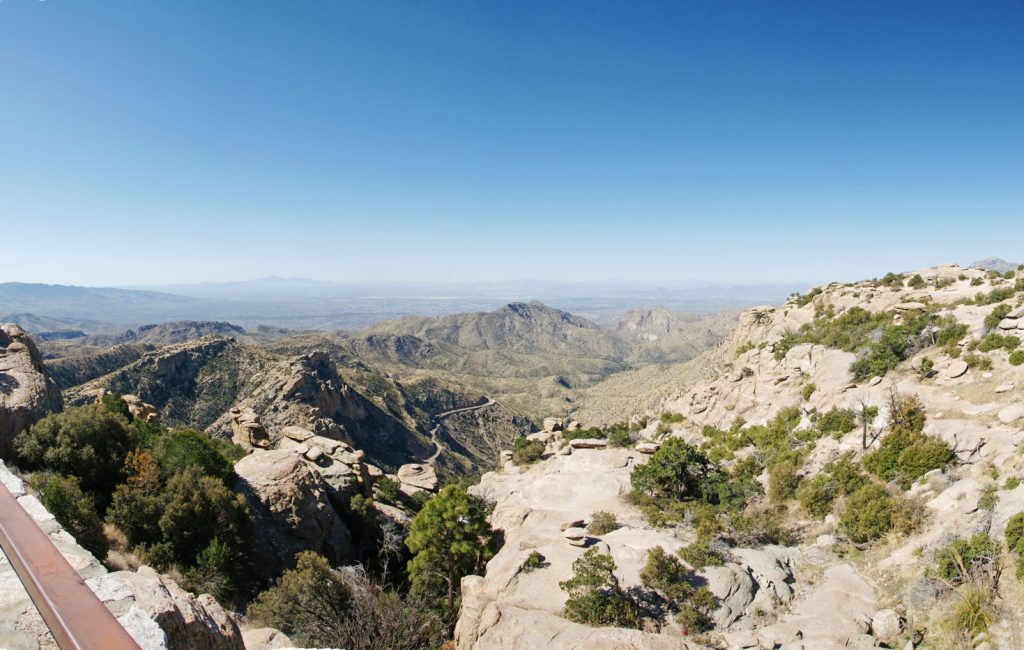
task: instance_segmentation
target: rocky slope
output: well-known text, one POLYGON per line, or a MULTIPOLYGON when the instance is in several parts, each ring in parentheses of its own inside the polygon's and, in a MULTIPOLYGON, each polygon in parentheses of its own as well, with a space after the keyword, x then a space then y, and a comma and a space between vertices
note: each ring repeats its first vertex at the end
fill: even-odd
MULTIPOLYGON (((716 596, 713 630, 693 645, 735 648, 916 647, 1020 647, 1024 624, 1019 614, 1024 592, 1013 573, 1016 554, 1002 550, 999 559, 1006 568, 993 586, 999 596, 983 612, 993 620, 984 634, 959 637, 953 613, 963 598, 934 576, 936 557, 956 538, 986 532, 1002 546, 1008 519, 1024 509, 1024 464, 1018 451, 1024 440, 1024 366, 1011 351, 1016 341, 990 337, 1024 336, 1024 286, 1020 279, 946 265, 867 282, 820 287, 781 306, 747 310, 729 338, 703 359, 704 370, 666 397, 656 410, 676 414, 659 426, 656 420, 639 434, 652 448, 667 437, 680 437, 694 444, 714 444, 707 427, 729 432, 767 423, 788 407, 798 407, 802 428, 833 408, 858 413, 867 406, 879 409, 866 425, 868 448, 863 449, 863 427, 816 439, 801 455, 796 479, 806 482, 848 452, 856 462, 881 444, 891 418, 891 395, 917 396, 927 416, 923 433, 947 442, 954 461, 909 486, 876 480, 892 495, 920 509, 915 529, 891 533, 869 545, 851 543, 839 521, 843 499, 823 521, 789 501, 786 525, 797 534, 795 545, 728 548, 723 566, 697 568, 696 575, 716 596), (908 326, 926 316, 932 324, 911 339, 895 366, 856 379, 850 367, 861 358, 871 361, 879 343, 877 330, 857 346, 843 342, 852 329, 824 335, 831 322, 858 309, 881 316, 879 322, 908 326), (953 322, 963 326, 953 342, 936 344, 936 337, 953 322)), ((491 521, 505 532, 506 543, 482 576, 467 576, 457 638, 459 648, 680 647, 680 630, 672 621, 646 631, 588 627, 567 621, 560 615, 567 596, 558 583, 571 575, 572 564, 589 545, 610 553, 618 566, 617 575, 625 590, 640 589, 639 571, 651 547, 661 546, 670 552, 696 539, 697 531, 687 524, 656 528, 626 499, 631 468, 648 460, 642 450, 563 446, 553 438, 543 461, 523 468, 507 462, 500 472, 486 474, 474 491, 496 503, 491 521), (622 527, 607 534, 568 534, 598 510, 614 513, 622 527), (522 565, 532 550, 542 554, 546 564, 529 572, 522 565)), ((736 446, 736 459, 763 452, 742 442, 736 446)), ((769 488, 767 473, 757 478, 769 488)))
MULTIPOLYGON (((98 597, 110 610, 143 650, 180 650, 195 648, 210 650, 244 650, 243 640, 235 619, 208 595, 196 596, 183 590, 172 580, 144 566, 135 571, 109 572, 94 556, 77 544, 35 497, 26 492, 24 484, 0 462, 0 480, 48 536, 52 542, 98 597)), ((0 552, 0 647, 56 649, 57 645, 10 564, 0 552)))
POLYGON ((33 342, 22 328, 13 324, 0 324, 0 458, 9 458, 14 437, 49 412, 59 411, 63 405, 59 389, 47 373, 40 355, 33 342))

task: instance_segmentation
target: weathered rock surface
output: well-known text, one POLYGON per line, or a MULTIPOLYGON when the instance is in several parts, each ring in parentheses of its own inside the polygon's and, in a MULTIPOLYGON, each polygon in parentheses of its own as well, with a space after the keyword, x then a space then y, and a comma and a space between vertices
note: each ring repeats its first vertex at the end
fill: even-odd
POLYGON ((239 478, 239 489, 246 497, 254 514, 256 539, 255 545, 256 565, 269 575, 291 565, 294 555, 300 551, 311 550, 320 553, 335 563, 343 562, 350 550, 351 535, 332 504, 330 498, 331 488, 320 474, 298 455, 289 450, 254 451, 234 465, 239 478))
POLYGON ((231 416, 230 424, 232 432, 232 442, 246 448, 256 447, 261 448, 268 448, 271 444, 269 434, 263 425, 260 416, 251 408, 240 409, 232 408, 230 412, 231 416))
POLYGON ((402 466, 398 469, 397 476, 401 489, 406 492, 413 493, 423 490, 430 492, 436 492, 438 485, 438 480, 435 469, 430 465, 418 464, 407 464, 402 466))
POLYGON ((10 458, 14 437, 47 414, 62 410, 62 401, 60 391, 47 373, 37 348, 26 332, 16 324, 0 324, 0 458, 10 458))

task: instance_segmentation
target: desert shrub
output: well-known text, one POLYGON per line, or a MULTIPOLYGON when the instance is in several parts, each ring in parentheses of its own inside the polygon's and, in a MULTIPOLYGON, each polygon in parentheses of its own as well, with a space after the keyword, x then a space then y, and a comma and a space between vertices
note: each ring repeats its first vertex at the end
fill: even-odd
POLYGON ((970 286, 980 286, 984 284, 984 279, 980 277, 975 277, 971 279, 970 286))
POLYGON ((1021 481, 1020 477, 1016 476, 1009 476, 1005 481, 1003 487, 1004 490, 1014 490, 1020 485, 1021 481))
POLYGON ((734 355, 738 357, 755 347, 752 341, 748 341, 736 348, 734 355))
POLYGON ((1011 305, 1007 304, 999 304, 984 319, 984 325, 990 329, 996 328, 1000 322, 1009 314, 1012 309, 1011 305))
POLYGON ((92 498, 81 490, 78 479, 74 477, 64 477, 48 471, 32 474, 29 483, 38 493, 40 501, 56 519, 75 539, 84 548, 101 561, 105 560, 108 550, 108 543, 103 531, 103 525, 92 498))
POLYGON ((838 437, 850 432, 857 427, 857 416, 852 410, 834 408, 829 411, 819 416, 815 424, 818 429, 825 435, 832 435, 838 437))
POLYGON ((920 362, 917 369, 918 376, 922 379, 930 377, 934 372, 934 361, 928 357, 923 357, 920 362))
MULTIPOLYGON (((1015 286, 1001 286, 993 289, 987 293, 978 293, 975 298, 975 304, 980 305, 986 305, 998 303, 1013 297, 1017 290, 1015 286)), ((1004 318, 1009 309, 1007 309, 998 319, 1004 318)), ((1008 305, 999 305, 997 309, 1009 307, 1008 305)), ((989 327, 994 327, 994 325, 989 325, 989 327)), ((986 320, 986 326, 989 321, 986 320)))
POLYGON ((888 407, 889 407, 890 429, 898 428, 918 432, 922 432, 926 421, 926 413, 922 402, 914 395, 903 395, 895 392, 890 395, 888 407))
POLYGON ((937 577, 954 585, 962 584, 973 576, 979 571, 993 569, 999 558, 999 549, 996 543, 988 534, 979 533, 967 538, 956 538, 935 553, 935 572, 937 577))
POLYGON ((160 467, 162 476, 166 479, 190 467, 197 468, 201 474, 218 478, 226 483, 234 476, 233 463, 221 450, 220 446, 208 436, 187 428, 177 428, 166 431, 155 442, 152 453, 160 467))
POLYGON ((953 317, 949 316, 942 319, 938 325, 940 329, 936 334, 936 345, 943 347, 954 346, 967 335, 969 329, 967 325, 962 323, 958 323, 953 317))
POLYGON ((986 580, 967 582, 957 589, 953 608, 946 625, 952 633, 953 638, 951 641, 954 647, 974 647, 973 639, 985 631, 995 622, 997 615, 994 601, 997 593, 992 584, 986 580))
POLYGON ((788 460, 779 463, 772 467, 769 473, 769 498, 774 502, 783 502, 793 498, 800 483, 800 478, 798 474, 799 467, 793 462, 788 460))
POLYGON ((784 506, 776 507, 752 508, 742 512, 732 512, 727 514, 723 532, 724 537, 735 546, 748 547, 770 544, 787 545, 795 542, 795 536, 784 524, 787 511, 784 506))
POLYGON ((590 522, 587 527, 588 532, 594 535, 604 535, 618 529, 620 526, 614 514, 602 510, 592 513, 590 522))
POLYGON ((1012 551, 1024 551, 1024 547, 1021 543, 1024 539, 1024 513, 1019 513, 1009 518, 1005 531, 1005 536, 1008 548, 1012 551))
POLYGON ((233 492, 217 477, 201 475, 195 467, 188 467, 168 481, 163 492, 166 502, 159 520, 159 527, 163 538, 173 549, 175 560, 183 566, 193 566, 202 552, 217 538, 229 548, 230 560, 226 565, 233 571, 230 579, 237 582, 245 579, 248 566, 248 550, 251 546, 252 522, 244 497, 233 492))
POLYGON ((575 439, 605 439, 607 436, 606 432, 602 429, 598 427, 589 427, 591 428, 572 430, 566 430, 562 431, 562 437, 564 441, 568 442, 575 439))
POLYGON ((113 413, 121 415, 126 421, 130 422, 134 419, 130 412, 127 402, 119 395, 115 393, 106 393, 101 396, 99 402, 106 408, 113 413))
POLYGON ((690 500, 702 497, 701 485, 716 469, 710 459, 694 447, 678 438, 672 438, 665 441, 646 463, 635 467, 631 473, 631 483, 634 490, 655 497, 666 497, 681 500, 686 499, 690 500))
POLYGON ((1014 366, 1018 366, 1024 364, 1024 350, 1016 350, 1009 355, 1008 360, 1010 364, 1014 366))
POLYGON ((990 512, 994 510, 998 502, 998 496, 996 488, 993 484, 984 489, 978 501, 978 509, 990 512))
POLYGON ((398 482, 393 479, 386 477, 382 477, 375 482, 374 487, 374 494, 376 499, 384 503, 391 504, 396 504, 400 501, 401 495, 398 482))
POLYGON ((545 565, 545 559, 543 555, 537 551, 531 551, 520 567, 521 572, 528 573, 536 569, 541 568, 545 565))
POLYGON ((137 450, 128 455, 125 466, 127 477, 124 483, 118 485, 106 514, 108 521, 120 529, 132 546, 159 542, 161 538, 159 523, 165 502, 158 464, 149 452, 137 450))
POLYGON ((601 553, 595 546, 589 549, 573 563, 573 577, 559 583, 562 590, 568 592, 569 596, 564 609, 564 616, 569 620, 595 626, 608 626, 638 628, 641 623, 640 609, 628 594, 622 589, 614 572, 616 568, 615 562, 610 555, 601 553))
POLYGON ((686 631, 703 631, 711 628, 711 616, 716 604, 713 596, 706 587, 694 587, 689 580, 689 572, 677 558, 665 552, 662 547, 658 546, 648 551, 648 559, 640 575, 643 584, 663 595, 677 612, 677 619, 686 631))
POLYGON ((127 420, 100 404, 91 404, 70 408, 61 413, 48 415, 15 438, 14 446, 20 461, 29 469, 49 470, 64 476, 73 476, 79 480, 81 489, 92 496, 100 513, 104 512, 112 494, 121 477, 121 469, 132 446, 127 420))
POLYGON ((972 368, 984 371, 992 369, 993 365, 991 358, 982 354, 970 353, 963 356, 963 360, 972 368))
POLYGON ((607 426, 605 430, 609 446, 615 447, 627 447, 632 445, 633 441, 631 434, 630 427, 624 423, 618 423, 607 426))
POLYGON ((987 335, 978 345, 977 349, 981 352, 989 352, 994 350, 1003 349, 1011 352, 1020 346, 1020 338, 1014 335, 1004 335, 994 332, 987 335))
POLYGON ((884 277, 877 281, 877 285, 886 286, 892 288, 903 288, 903 279, 902 275, 889 272, 884 277))
POLYGON ((300 643, 329 648, 342 634, 341 625, 350 613, 352 593, 339 574, 331 568, 326 559, 312 552, 303 552, 298 555, 295 568, 284 572, 272 587, 261 593, 247 608, 247 617, 263 625, 276 628, 291 636, 300 643))
POLYGON ((834 501, 837 496, 838 489, 835 479, 825 473, 819 473, 810 479, 802 482, 797 492, 797 497, 802 507, 817 518, 823 518, 831 513, 834 501))
POLYGON ((801 393, 803 401, 808 401, 816 390, 817 388, 814 383, 807 383, 802 389, 801 393))
POLYGON ((520 437, 515 440, 513 448, 513 462, 517 465, 527 465, 536 462, 542 458, 545 450, 545 444, 538 440, 531 440, 524 437, 520 437))
POLYGON ((864 485, 847 498, 840 520, 840 529, 855 543, 868 543, 886 535, 893 527, 893 513, 894 501, 885 489, 878 485, 869 483, 864 485))
POLYGON ((929 471, 944 468, 953 460, 953 451, 943 440, 906 429, 896 429, 883 437, 878 449, 864 456, 863 463, 865 469, 886 480, 897 480, 904 489, 908 489, 915 480, 929 471))
POLYGON ((707 542, 699 540, 691 544, 680 548, 677 553, 681 559, 695 569, 699 569, 709 566, 719 566, 724 564, 724 559, 721 554, 714 550, 707 542))
POLYGON ((911 288, 916 289, 920 289, 926 287, 926 283, 923 277, 919 274, 914 274, 906 284, 911 288))
POLYGON ((869 346, 866 353, 851 364, 850 371, 855 381, 861 381, 874 376, 884 376, 888 371, 897 367, 899 363, 908 357, 910 352, 910 345, 905 327, 900 326, 888 326, 883 331, 880 339, 869 346))
POLYGON ((685 417, 682 413, 662 412, 659 418, 660 422, 667 424, 680 423, 685 422, 685 417))

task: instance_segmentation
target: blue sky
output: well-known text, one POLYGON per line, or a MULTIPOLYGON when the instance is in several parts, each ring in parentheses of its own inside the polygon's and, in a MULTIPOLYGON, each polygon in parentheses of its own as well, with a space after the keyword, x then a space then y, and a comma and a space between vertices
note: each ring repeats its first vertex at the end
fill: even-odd
POLYGON ((989 254, 1024 262, 1024 2, 1009 2, 692 2, 164 1, 0 0, 0 280, 107 285, 243 279, 274 274, 358 282, 369 280, 639 279, 662 283, 684 278, 750 283, 854 279, 946 261, 966 263, 989 254))

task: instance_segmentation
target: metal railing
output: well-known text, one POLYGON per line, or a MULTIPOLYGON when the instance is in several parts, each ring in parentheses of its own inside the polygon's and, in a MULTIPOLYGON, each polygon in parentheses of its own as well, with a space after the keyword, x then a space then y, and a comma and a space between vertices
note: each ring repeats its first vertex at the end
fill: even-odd
POLYGON ((4 485, 0 482, 0 545, 61 650, 139 650, 139 646, 98 598, 4 485))

